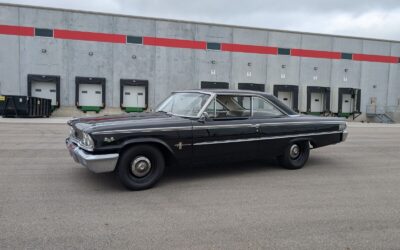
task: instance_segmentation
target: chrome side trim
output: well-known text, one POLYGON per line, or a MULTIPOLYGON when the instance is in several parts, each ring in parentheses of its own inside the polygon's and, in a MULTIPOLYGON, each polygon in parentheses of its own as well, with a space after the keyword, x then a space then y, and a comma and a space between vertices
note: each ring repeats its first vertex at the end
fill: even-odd
POLYGON ((248 124, 243 124, 227 125, 223 125, 197 126, 193 126, 194 131, 195 130, 208 129, 230 128, 234 128, 253 127, 274 126, 285 126, 296 125, 300 125, 311 124, 309 125, 318 124, 336 124, 338 125, 342 123, 340 122, 334 121, 330 121, 314 122, 306 121, 304 122, 274 122, 268 123, 248 124))
POLYGON ((116 130, 104 131, 94 132, 91 134, 98 135, 103 135, 119 133, 126 133, 141 132, 145 133, 157 131, 167 132, 168 131, 185 131, 192 130, 192 126, 186 126, 182 127, 168 127, 144 128, 132 129, 116 130))
POLYGON ((233 125, 212 125, 206 126, 208 125, 200 126, 193 126, 193 130, 197 130, 212 129, 219 129, 236 128, 246 128, 255 127, 258 125, 256 124, 235 124, 233 125))
POLYGON ((197 146, 206 145, 219 144, 234 143, 245 142, 256 141, 271 140, 289 138, 299 137, 308 136, 328 135, 331 134, 339 134, 344 132, 342 131, 334 131, 332 132, 328 132, 312 133, 296 134, 294 135, 278 136, 261 137, 257 138, 239 139, 227 140, 215 141, 205 142, 195 143, 192 145, 197 146))
POLYGON ((91 134, 98 135, 104 135, 118 133, 126 133, 141 132, 145 133, 157 131, 167 132, 168 131, 185 131, 193 129, 194 130, 212 129, 241 128, 255 127, 270 126, 288 126, 292 125, 319 124, 336 124, 338 125, 345 122, 335 121, 321 121, 317 122, 313 121, 307 121, 303 122, 275 122, 267 123, 249 124, 251 123, 244 124, 222 125, 212 125, 196 126, 190 127, 192 126, 176 127, 165 127, 145 128, 129 129, 104 131, 94 132, 91 134))
POLYGON ((320 121, 316 122, 308 121, 304 121, 300 122, 280 122, 262 123, 258 124, 261 126, 273 126, 280 125, 278 126, 289 125, 295 125, 316 124, 335 124, 339 125, 346 122, 338 121, 320 121))

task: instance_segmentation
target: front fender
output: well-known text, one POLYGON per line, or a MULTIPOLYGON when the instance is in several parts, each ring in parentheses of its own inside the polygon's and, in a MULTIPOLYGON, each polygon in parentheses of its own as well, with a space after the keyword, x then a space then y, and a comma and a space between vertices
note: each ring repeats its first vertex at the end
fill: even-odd
POLYGON ((173 155, 174 155, 174 153, 171 147, 166 143, 162 140, 157 138, 147 137, 145 138, 136 138, 127 140, 122 143, 122 145, 121 149, 125 148, 125 147, 133 144, 142 143, 148 143, 157 144, 162 146, 167 150, 173 155))

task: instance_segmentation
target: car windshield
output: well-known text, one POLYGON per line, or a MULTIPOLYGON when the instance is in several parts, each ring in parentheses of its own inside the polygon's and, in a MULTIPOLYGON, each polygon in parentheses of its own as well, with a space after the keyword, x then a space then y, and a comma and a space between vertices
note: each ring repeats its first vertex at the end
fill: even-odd
POLYGON ((174 93, 158 106, 156 110, 158 112, 164 112, 180 116, 194 117, 198 116, 199 113, 206 103, 210 96, 209 94, 197 93, 183 93, 174 93))

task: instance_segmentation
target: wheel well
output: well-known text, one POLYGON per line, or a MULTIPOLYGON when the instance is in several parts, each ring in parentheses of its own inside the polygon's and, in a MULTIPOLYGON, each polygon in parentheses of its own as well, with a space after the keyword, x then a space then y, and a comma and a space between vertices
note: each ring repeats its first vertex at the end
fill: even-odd
MULTIPOLYGON (((176 162, 176 160, 172 153, 170 152, 168 148, 160 143, 154 142, 135 142, 127 144, 120 149, 119 154, 121 155, 128 149, 134 146, 141 145, 149 145, 154 147, 160 150, 160 151, 164 157, 166 165, 166 167, 167 167, 176 162)), ((119 159, 118 161, 117 165, 118 167, 119 159)))
POLYGON ((309 148, 316 148, 317 146, 315 141, 311 138, 297 138, 299 139, 291 140, 290 143, 299 142, 308 142, 311 147, 309 148))

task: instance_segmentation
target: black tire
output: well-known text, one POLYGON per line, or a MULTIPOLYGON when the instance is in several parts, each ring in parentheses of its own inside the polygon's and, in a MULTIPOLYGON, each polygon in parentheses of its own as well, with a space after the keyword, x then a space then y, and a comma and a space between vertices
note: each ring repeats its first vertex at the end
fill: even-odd
POLYGON ((160 150, 155 147, 148 145, 135 145, 128 149, 122 154, 118 164, 117 173, 120 180, 125 187, 131 190, 142 190, 150 188, 154 186, 159 180, 163 174, 165 167, 165 161, 163 155, 160 150), (140 164, 144 165, 143 169, 138 167, 142 167, 140 164), (150 162, 150 167, 148 168, 149 164, 147 163, 150 162))
POLYGON ((285 149, 285 150, 284 154, 278 157, 279 162, 281 166, 287 169, 292 170, 299 169, 303 167, 307 161, 309 157, 310 150, 309 143, 308 141, 299 141, 297 142, 291 142, 285 149), (293 153, 291 154, 291 150, 293 152, 293 149, 297 146, 299 150, 298 155, 293 153))

